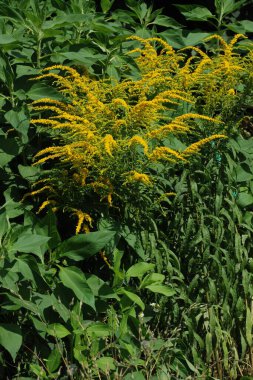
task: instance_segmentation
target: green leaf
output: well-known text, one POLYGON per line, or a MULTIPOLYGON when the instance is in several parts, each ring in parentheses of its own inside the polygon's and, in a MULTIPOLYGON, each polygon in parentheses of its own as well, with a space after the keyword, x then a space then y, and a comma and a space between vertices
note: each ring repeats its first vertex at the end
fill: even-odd
POLYGON ((114 359, 111 357, 107 357, 105 356, 100 358, 95 361, 95 365, 104 372, 108 372, 116 369, 114 362, 114 359))
POLYGON ((247 20, 242 20, 244 21, 240 21, 229 24, 226 25, 226 27, 236 33, 240 33, 242 34, 249 33, 253 33, 253 21, 247 20))
POLYGON ((63 100, 63 97, 58 91, 51 87, 42 83, 37 83, 33 85, 27 93, 27 95, 30 99, 35 100, 41 99, 44 98, 50 98, 56 100, 63 100))
POLYGON ((99 252, 103 248, 109 243, 116 233, 116 231, 106 230, 91 232, 87 234, 80 234, 76 236, 70 238, 66 240, 59 246, 57 250, 61 257, 67 257, 73 260, 80 261, 88 258, 99 252))
POLYGON ((250 347, 252 346, 252 340, 253 342, 252 335, 253 317, 250 309, 247 306, 246 313, 246 338, 247 342, 250 347))
POLYGON ((133 302, 136 304, 143 310, 145 309, 145 305, 139 296, 134 293, 133 293, 122 288, 120 290, 119 288, 118 294, 123 294, 133 302))
POLYGON ((92 290, 94 295, 97 296, 98 296, 103 299, 112 298, 119 300, 119 298, 117 295, 110 286, 109 286, 102 280, 98 277, 94 275, 90 275, 86 274, 86 277, 87 283, 92 290))
POLYGON ((33 302, 22 299, 15 297, 8 293, 6 294, 8 298, 8 299, 14 303, 14 304, 24 308, 33 312, 33 313, 38 315, 39 313, 39 309, 36 304, 33 303, 33 302))
POLYGON ((5 45, 14 45, 18 43, 18 41, 10 35, 8 34, 0 34, 0 46, 5 45))
POLYGON ((240 192, 242 193, 239 193, 237 200, 237 204, 242 207, 246 207, 251 206, 253 205, 253 196, 250 194, 244 192, 240 192))
POLYGON ((114 0, 101 0, 100 2, 101 8, 103 12, 103 13, 107 13, 111 8, 114 2, 114 0))
POLYGON ((216 10, 220 18, 222 19, 223 16, 231 13, 238 9, 247 4, 247 0, 241 0, 237 1, 231 0, 215 0, 215 4, 216 10))
POLYGON ((210 33, 200 32, 190 32, 184 39, 184 46, 195 46, 195 45, 200 43, 201 42, 207 37, 211 34, 210 33))
POLYGON ((75 267, 71 267, 65 268, 61 267, 60 269, 59 276, 62 282, 66 287, 71 289, 80 301, 90 306, 95 310, 95 301, 93 293, 89 286, 88 287, 87 281, 82 271, 79 269, 75 267))
POLYGON ((40 177, 41 173, 41 168, 37 167, 29 166, 18 165, 18 169, 21 176, 28 181, 34 182, 35 181, 40 177))
POLYGON ((59 323, 52 323, 54 324, 50 324, 47 328, 47 332, 48 334, 53 336, 57 338, 63 338, 69 335, 70 335, 70 331, 63 325, 59 323))
POLYGON ((62 355, 58 348, 52 351, 47 359, 46 364, 47 368, 50 374, 56 371, 59 367, 61 363, 62 355))
POLYGON ((111 331, 108 325, 104 324, 100 322, 96 323, 94 323, 89 326, 86 330, 87 334, 92 337, 93 336, 97 337, 98 338, 104 338, 110 335, 111 333, 111 331))
POLYGON ((10 226, 8 220, 6 213, 1 211, 0 216, 0 242, 1 240, 8 230, 10 226))
POLYGON ((206 353, 206 359, 207 363, 209 363, 211 359, 212 351, 213 353, 212 338, 212 334, 209 332, 207 332, 205 341, 206 353))
POLYGON ((95 63, 99 60, 101 60, 105 59, 105 55, 95 53, 92 49, 85 48, 77 52, 59 52, 54 54, 55 58, 63 57, 62 62, 64 62, 67 58, 67 60, 81 64, 85 65, 88 67, 95 63))
POLYGON ((163 274, 157 273, 152 273, 145 276, 145 277, 142 281, 140 285, 140 288, 145 288, 147 286, 154 284, 160 284, 165 280, 165 276, 163 274))
POLYGON ((20 147, 18 143, 17 139, 13 138, 5 138, 4 136, 0 136, 0 167, 4 167, 7 164, 15 157, 19 154, 20 150, 20 147))
POLYGON ((248 181, 252 179, 253 179, 253 174, 244 170, 242 165, 237 165, 235 169, 235 172, 233 176, 236 182, 241 182, 248 181))
POLYGON ((185 17, 187 20, 194 21, 206 21, 210 18, 212 18, 214 17, 210 11, 209 10, 209 9, 203 6, 195 4, 183 5, 175 4, 175 5, 181 12, 185 17))
POLYGON ((154 269, 155 265, 156 264, 142 262, 138 262, 140 263, 135 264, 128 269, 126 273, 126 277, 130 278, 131 277, 141 277, 147 272, 154 269))
POLYGON ((5 115, 5 119, 11 124, 14 129, 22 135, 22 140, 25 144, 26 143, 28 142, 28 138, 27 136, 29 128, 29 120, 24 110, 22 108, 20 111, 16 111, 12 110, 8 111, 5 115))
POLYGON ((148 289, 154 293, 158 293, 166 296, 169 297, 173 296, 176 292, 176 291, 168 286, 164 285, 157 284, 154 284, 150 285, 144 287, 147 289, 148 289))
POLYGON ((13 361, 15 361, 16 357, 17 354, 22 344, 22 333, 20 329, 17 325, 9 324, 0 324, 0 344, 9 352, 12 357, 13 361))
POLYGON ((10 246, 11 251, 17 252, 16 251, 24 253, 33 253, 37 255, 41 260, 43 263, 43 256, 46 250, 42 250, 42 246, 50 240, 50 237, 45 236, 36 234, 28 233, 22 233, 18 238, 12 245, 11 248, 10 246))
POLYGON ((174 19, 165 15, 157 15, 155 19, 149 24, 153 24, 161 26, 168 27, 174 29, 178 29, 183 26, 180 24, 174 19))

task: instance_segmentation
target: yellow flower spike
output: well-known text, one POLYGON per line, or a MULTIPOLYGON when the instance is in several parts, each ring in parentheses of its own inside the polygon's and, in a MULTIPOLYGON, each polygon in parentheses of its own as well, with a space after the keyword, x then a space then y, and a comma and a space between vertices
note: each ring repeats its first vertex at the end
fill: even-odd
POLYGON ((31 192, 25 194, 21 201, 22 203, 27 197, 37 195, 45 191, 46 190, 50 191, 51 192, 55 193, 55 191, 51 186, 47 185, 41 188, 42 189, 35 190, 31 192))
POLYGON ((40 111, 52 111, 58 114, 61 114, 62 112, 62 110, 61 109, 57 107, 52 105, 53 106, 47 105, 44 105, 40 106, 33 106, 33 110, 40 111))
POLYGON ((149 157, 151 161, 165 160, 175 162, 178 160, 181 161, 187 161, 180 153, 174 150, 167 147, 159 147, 155 148, 149 157))
POLYGON ((87 234, 91 231, 90 230, 89 226, 85 223, 84 222, 82 229, 83 233, 87 234))
POLYGON ((192 113, 189 113, 178 116, 174 120, 175 123, 181 122, 185 120, 192 119, 200 119, 217 123, 222 123, 222 121, 205 115, 196 114, 192 113))
POLYGON ((202 147, 204 145, 207 143, 216 139, 226 139, 227 137, 226 135, 220 134, 215 134, 213 135, 208 137, 197 142, 192 144, 185 149, 182 153, 185 156, 189 156, 193 154, 197 154, 202 147))
MULTIPOLYGON (((208 57, 208 55, 207 54, 197 47, 193 46, 188 46, 186 47, 185 47, 179 50, 179 51, 192 50, 198 53, 201 57, 206 59, 210 61, 212 60, 208 57)), ((192 58, 196 58, 194 57, 189 57, 192 58)))
POLYGON ((237 42, 240 38, 245 39, 249 38, 243 34, 236 34, 230 42, 229 45, 230 48, 234 48, 233 47, 237 42))
POLYGON ((106 152, 109 156, 113 157, 112 153, 112 149, 116 147, 117 147, 117 143, 116 142, 113 138, 112 135, 108 134, 104 137, 103 141, 104 143, 104 147, 106 152))
POLYGON ((213 34, 213 35, 207 37, 202 41, 207 42, 213 39, 217 39, 221 44, 223 46, 224 50, 227 50, 228 49, 228 45, 225 41, 221 36, 217 34, 213 34))
POLYGON ((57 69, 64 71, 66 71, 71 74, 72 77, 75 78, 80 78, 80 74, 74 69, 68 66, 62 65, 55 65, 45 68, 42 69, 42 72, 49 71, 57 69))
POLYGON ((125 108, 126 109, 130 108, 129 107, 125 100, 120 98, 116 98, 112 100, 112 104, 117 106, 121 106, 125 108))
POLYGON ((142 183, 146 185, 152 185, 152 183, 150 177, 146 174, 137 172, 137 171, 134 170, 127 173, 128 177, 128 180, 124 183, 131 182, 138 182, 142 183))
POLYGON ((135 144, 138 144, 142 146, 143 148, 144 154, 147 155, 148 155, 148 144, 141 136, 135 135, 137 136, 134 136, 129 140, 128 145, 131 146, 135 144))
POLYGON ((147 136, 149 138, 156 138, 161 139, 170 133, 176 133, 174 134, 182 133, 187 133, 185 132, 189 131, 189 127, 179 123, 171 123, 163 126, 148 133, 147 136))
POLYGON ((77 216, 78 220, 76 227, 76 234, 77 234, 81 231, 82 227, 84 221, 88 222, 88 224, 91 228, 92 226, 92 219, 89 214, 82 212, 81 210, 73 209, 75 215, 77 216))
POLYGON ((59 123, 60 122, 49 119, 31 119, 30 122, 34 124, 41 124, 53 126, 59 125, 59 123))
POLYGON ((49 98, 42 98, 37 100, 36 100, 31 103, 32 105, 44 103, 49 103, 55 105, 56 105, 65 109, 68 108, 66 104, 57 100, 49 98))
POLYGON ((107 200, 110 207, 112 206, 112 193, 110 193, 109 195, 108 193, 107 200))
POLYGON ((38 214, 48 206, 51 205, 55 205, 56 203, 56 201, 52 200, 47 200, 43 202, 40 206, 37 212, 35 213, 38 214))

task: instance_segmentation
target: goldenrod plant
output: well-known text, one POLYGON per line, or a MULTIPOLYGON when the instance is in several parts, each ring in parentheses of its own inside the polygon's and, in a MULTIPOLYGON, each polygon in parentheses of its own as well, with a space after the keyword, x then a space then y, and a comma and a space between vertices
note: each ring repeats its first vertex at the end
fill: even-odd
POLYGON ((87 199, 94 194, 100 203, 113 208, 122 208, 126 202, 131 203, 133 190, 138 203, 146 190, 153 192, 154 202, 162 195, 157 190, 160 186, 156 169, 161 163, 167 175, 174 164, 186 164, 206 144, 212 141, 226 138, 224 132, 227 128, 223 114, 225 109, 219 110, 220 102, 234 103, 234 93, 239 73, 246 75, 250 71, 251 52, 239 62, 239 57, 232 51, 238 39, 243 36, 238 35, 228 44, 218 36, 222 43, 219 55, 210 56, 198 48, 189 47, 200 56, 185 59, 185 52, 177 52, 163 40, 157 38, 143 39, 139 37, 131 37, 139 45, 128 53, 135 56, 135 60, 139 68, 139 79, 133 80, 127 79, 120 81, 97 80, 81 74, 71 67, 59 65, 48 67, 35 79, 40 80, 51 79, 63 97, 64 101, 43 98, 33 102, 32 107, 33 111, 43 113, 42 117, 32 119, 32 123, 41 126, 53 136, 55 144, 36 153, 35 166, 53 161, 57 169, 57 177, 43 178, 44 186, 32 191, 29 195, 35 195, 41 192, 48 192, 48 199, 41 205, 40 210, 56 201, 58 193, 63 196, 65 209, 75 211, 78 218, 76 233, 89 227, 94 216, 87 199), (173 149, 168 142, 168 137, 181 135, 185 148, 173 149), (79 190, 78 205, 68 192, 71 187, 79 190), (198 107, 198 102, 202 102, 202 113, 194 112, 198 107), (190 105, 190 112, 183 112, 182 105, 190 105), (204 129, 218 131, 212 134, 205 133, 204 129))

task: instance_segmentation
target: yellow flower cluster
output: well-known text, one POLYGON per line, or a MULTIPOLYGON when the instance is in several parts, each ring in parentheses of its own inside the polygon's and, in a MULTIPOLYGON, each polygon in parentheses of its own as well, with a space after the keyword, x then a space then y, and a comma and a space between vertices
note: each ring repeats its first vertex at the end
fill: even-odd
MULTIPOLYGON (((195 142, 182 151, 175 150, 163 143, 167 137, 184 134, 184 142, 187 141, 187 132, 192 134, 200 121, 209 130, 217 124, 222 132, 222 120, 212 117, 215 112, 209 111, 223 91, 229 99, 236 96, 234 91, 237 73, 244 69, 245 61, 241 64, 238 56, 234 52, 236 41, 244 36, 236 35, 229 44, 216 35, 207 39, 219 39, 220 51, 218 55, 210 56, 197 47, 188 47, 197 55, 189 58, 185 57, 184 50, 177 52, 166 42, 158 38, 145 39, 138 37, 132 38, 137 47, 130 52, 139 67, 141 79, 135 80, 126 79, 115 83, 105 80, 96 80, 86 75, 81 75, 74 69, 67 66, 59 65, 44 69, 37 80, 46 80, 50 78, 67 100, 66 103, 46 98, 34 101, 32 106, 33 110, 45 113, 43 118, 33 118, 31 122, 42 126, 57 139, 56 145, 41 150, 35 157, 35 165, 43 164, 50 160, 56 160, 57 165, 63 165, 64 170, 68 167, 69 180, 84 190, 96 192, 101 202, 106 201, 109 207, 113 205, 113 199, 126 191, 128 184, 133 183, 149 186, 154 183, 150 169, 154 165, 159 162, 169 165, 178 162, 186 163, 192 155, 198 153, 203 145, 215 139, 222 139, 226 137, 223 133, 205 134, 205 138, 195 142), (201 95, 205 101, 204 113, 190 112, 183 112, 182 104, 190 106, 195 110, 195 100, 201 95), (233 73, 233 79, 229 78, 233 73), (222 84, 225 77, 226 81, 222 84)), ((91 226, 91 218, 86 211, 85 205, 81 205, 80 210, 73 206, 73 211, 78 217, 76 232, 80 232, 84 224, 91 226)), ((41 209, 52 203, 50 198, 42 204, 41 209)), ((53 183, 57 188, 57 180, 53 183)), ((42 190, 36 190, 37 194, 42 190)))

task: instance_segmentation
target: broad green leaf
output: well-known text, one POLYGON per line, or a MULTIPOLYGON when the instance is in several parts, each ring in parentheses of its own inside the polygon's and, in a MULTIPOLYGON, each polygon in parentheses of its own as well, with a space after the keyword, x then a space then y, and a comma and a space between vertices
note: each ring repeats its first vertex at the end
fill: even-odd
POLYGON ((18 292, 18 288, 19 276, 18 274, 11 270, 1 269, 0 272, 0 280, 2 288, 4 288, 9 290, 12 292, 18 292))
POLYGON ((116 231, 106 230, 101 231, 91 232, 87 234, 80 234, 76 236, 70 238, 66 240, 61 244, 57 250, 61 257, 67 257, 73 260, 80 261, 88 258, 92 256, 97 253, 107 245, 116 233, 116 231))
POLYGON ((201 42, 207 37, 211 34, 210 33, 200 32, 190 32, 184 39, 184 46, 195 46, 195 45, 200 43, 201 42))
POLYGON ((230 30, 231 30, 236 33, 242 33, 240 34, 249 33, 253 33, 253 21, 247 20, 242 20, 244 21, 233 22, 235 23, 227 24, 226 27, 230 30))
POLYGON ((225 15, 229 14, 235 11, 243 6, 247 4, 248 0, 241 0, 237 1, 233 0, 215 0, 215 4, 216 10, 220 18, 221 18, 225 15))
POLYGON ((138 295, 134 293, 121 288, 120 290, 119 288, 118 294, 123 294, 129 299, 136 304, 143 310, 145 309, 145 305, 141 299, 138 295))
POLYGON ((176 292, 175 290, 168 286, 159 284, 153 284, 151 285, 145 286, 146 289, 148 289, 154 293, 158 293, 166 296, 169 297, 173 296, 176 292))
POLYGON ((174 29, 178 29, 183 26, 180 24, 174 19, 165 15, 157 15, 156 18, 149 24, 154 24, 156 25, 168 27, 174 29))
POLYGON ((17 354, 22 344, 22 332, 20 328, 16 325, 12 324, 0 324, 0 344, 9 352, 12 357, 13 361, 15 361, 16 357, 17 354))
POLYGON ((22 274, 23 278, 26 280, 30 280, 33 282, 35 282, 34 275, 29 265, 29 261, 28 260, 26 261, 24 256, 24 259, 21 258, 23 257, 19 257, 16 259, 17 261, 15 265, 15 266, 11 269, 18 273, 22 274))
POLYGON ((28 310, 37 315, 41 314, 40 313, 40 311, 38 307, 35 303, 19 298, 16 297, 11 295, 12 294, 7 293, 6 295, 10 301, 11 301, 16 305, 23 307, 28 310))
POLYGON ((253 179, 253 174, 244 170, 242 165, 238 165, 235 169, 234 178, 236 181, 237 182, 241 182, 248 181, 252 179, 253 179))
POLYGON ((45 252, 45 249, 42 250, 43 245, 49 241, 50 237, 46 236, 29 233, 22 233, 18 238, 13 244, 10 248, 12 251, 16 252, 16 251, 24 253, 33 253, 40 257, 40 258, 43 263, 43 256, 45 252))
POLYGON ((237 204, 242 207, 247 207, 253 205, 253 195, 249 194, 245 192, 240 192, 242 193, 239 193, 237 200, 237 204))
POLYGON ((52 373, 56 371, 59 367, 61 363, 62 357, 62 355, 58 348, 52 351, 46 361, 46 365, 49 372, 50 373, 52 373))
POLYGON ((6 191, 4 191, 5 202, 4 206, 9 219, 14 218, 24 213, 24 207, 21 202, 16 201, 17 196, 16 195, 16 191, 17 189, 15 187, 9 186, 6 191))
POLYGON ((205 21, 209 19, 209 18, 213 18, 213 16, 209 9, 203 6, 195 4, 183 5, 175 4, 175 5, 181 12, 185 17, 187 20, 194 21, 205 21))
POLYGON ((18 169, 21 176, 28 181, 34 181, 38 179, 41 173, 41 168, 37 167, 29 166, 18 165, 18 169))
POLYGON ((70 331, 63 325, 59 323, 52 323, 54 324, 50 324, 47 328, 47 332, 48 334, 53 336, 57 338, 63 338, 69 335, 70 335, 70 331))
POLYGON ((110 335, 111 333, 109 326, 100 322, 98 322, 90 325, 86 330, 87 334, 92 337, 93 336, 97 337, 98 338, 104 338, 110 335))
POLYGON ((108 357, 104 356, 95 361, 95 365, 104 372, 108 372, 116 369, 114 362, 114 359, 112 357, 108 357))
POLYGON ((154 284, 160 284, 165 280, 165 276, 163 274, 157 273, 152 273, 145 276, 140 285, 140 288, 145 288, 147 286, 154 284))
POLYGON ((94 52, 90 49, 83 49, 78 52, 60 52, 56 54, 55 53, 55 57, 60 57, 65 58, 61 61, 63 62, 67 59, 71 61, 83 64, 89 67, 93 64, 97 62, 98 60, 102 60, 105 59, 105 56, 101 54, 98 54, 94 52))
POLYGON ((154 269, 155 265, 156 264, 142 262, 138 262, 140 263, 135 264, 128 269, 126 273, 126 277, 130 278, 133 277, 141 277, 147 272, 154 269))
POLYGON ((93 293, 89 286, 88 287, 87 281, 82 271, 79 269, 75 267, 69 267, 65 268, 61 267, 60 269, 59 276, 62 282, 66 287, 71 289, 80 301, 90 306, 95 310, 95 301, 93 293))
POLYGON ((27 95, 30 99, 35 100, 41 99, 44 98, 50 98, 56 100, 60 100, 60 102, 63 98, 63 97, 58 91, 51 87, 42 83, 37 83, 33 85, 27 93, 27 95))
POLYGON ((23 144, 28 142, 28 138, 27 136, 29 128, 30 121, 29 121, 28 117, 25 112, 24 109, 17 111, 12 110, 8 111, 5 115, 5 119, 9 122, 16 131, 19 132, 22 137, 23 144))
POLYGON ((102 280, 98 277, 94 275, 90 275, 86 274, 86 277, 87 283, 92 290, 94 296, 98 296, 103 299, 110 298, 114 298, 119 300, 119 298, 117 295, 110 286, 109 286, 102 280))
POLYGON ((0 167, 4 167, 7 164, 15 157, 19 154, 20 150, 20 147, 17 139, 13 138, 6 138, 2 136, 0 136, 0 167))
POLYGON ((36 68, 31 67, 28 65, 21 65, 21 64, 16 66, 16 72, 17 78, 24 76, 29 76, 38 75, 39 73, 39 69, 34 69, 36 68))
POLYGON ((133 232, 127 227, 129 226, 124 226, 124 228, 122 228, 121 235, 126 241, 129 245, 129 246, 133 248, 134 250, 143 261, 147 260, 146 259, 145 252, 140 236, 134 230, 133 232))
POLYGON ((18 43, 17 40, 10 35, 8 34, 0 34, 0 46, 3 45, 14 45, 18 43))

